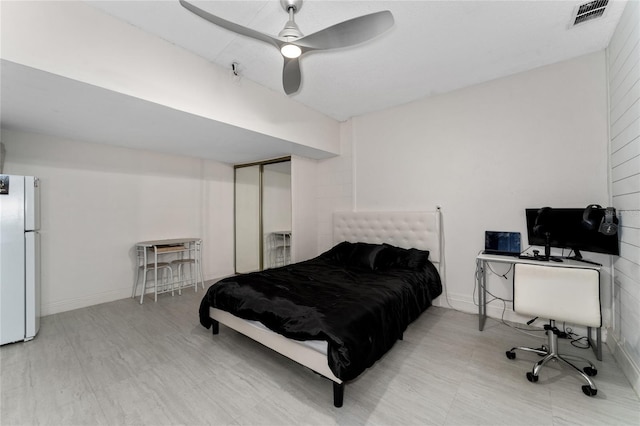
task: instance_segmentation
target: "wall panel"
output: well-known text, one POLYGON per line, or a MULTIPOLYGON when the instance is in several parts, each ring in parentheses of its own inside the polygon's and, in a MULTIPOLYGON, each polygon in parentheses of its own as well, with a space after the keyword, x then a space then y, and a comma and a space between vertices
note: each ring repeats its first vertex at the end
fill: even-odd
POLYGON ((612 205, 618 209, 620 220, 620 256, 616 261, 614 267, 614 321, 612 325, 614 342, 610 344, 619 363, 629 378, 636 391, 640 394, 640 333, 638 312, 640 312, 640 64, 640 2, 632 1, 627 3, 624 13, 607 50, 610 103, 610 173, 612 193, 612 205))

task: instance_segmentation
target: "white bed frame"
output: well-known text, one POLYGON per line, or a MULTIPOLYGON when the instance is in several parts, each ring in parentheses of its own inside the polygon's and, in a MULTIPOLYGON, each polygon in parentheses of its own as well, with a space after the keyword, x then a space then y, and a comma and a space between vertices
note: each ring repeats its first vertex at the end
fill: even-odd
MULTIPOLYGON (((334 212, 333 217, 333 236, 334 244, 344 241, 354 242, 385 243, 405 248, 416 248, 430 251, 430 260, 440 270, 442 252, 441 211, 438 209, 430 212, 334 212)), ((296 340, 289 339, 264 327, 258 327, 253 323, 237 317, 227 312, 214 308, 210 308, 210 317, 218 323, 213 323, 213 334, 219 334, 219 322, 241 333, 329 379, 333 382, 334 398, 334 406, 339 407, 343 404, 344 383, 332 373, 328 365, 326 353, 296 340)))

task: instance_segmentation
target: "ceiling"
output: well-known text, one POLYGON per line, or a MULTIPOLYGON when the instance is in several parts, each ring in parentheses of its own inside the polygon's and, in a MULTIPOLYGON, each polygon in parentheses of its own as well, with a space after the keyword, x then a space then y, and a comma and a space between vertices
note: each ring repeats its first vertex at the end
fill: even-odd
MULTIPOLYGON (((350 48, 311 54, 301 58, 302 86, 293 99, 340 121, 360 115, 550 64, 606 48, 625 5, 623 1, 610 1, 604 16, 571 28, 570 23, 576 6, 588 2, 584 0, 433 1, 306 0, 295 19, 302 32, 307 35, 348 19, 383 10, 391 10, 396 25, 386 33, 364 44, 350 48)), ((221 29, 186 10, 176 1, 100 1, 88 0, 89 4, 229 69, 234 61, 238 63, 240 76, 282 93, 282 55, 270 45, 221 29)), ((193 4, 219 17, 276 37, 288 18, 278 0, 244 1, 204 1, 192 0, 193 4)))
MULTIPOLYGON (((570 22, 577 5, 585 2, 572 0, 438 1, 306 0, 295 19, 303 33, 310 34, 345 20, 382 10, 391 10, 395 20, 395 26, 383 35, 356 47, 310 54, 301 58, 302 86, 292 99, 339 121, 539 67, 604 49, 611 38, 626 2, 610 0, 604 16, 571 28, 570 22)), ((3 60, 1 60, 2 128, 46 133, 73 139, 212 159, 230 163, 241 163, 293 154, 314 158, 326 158, 332 154, 240 128, 231 126, 3 60), (189 133, 189 141, 184 138, 185 128, 189 133)), ((135 1, 84 1, 88 4, 230 70, 232 62, 238 63, 239 78, 251 80, 285 96, 282 86, 282 57, 276 49, 264 43, 223 30, 184 9, 177 0, 135 1)), ((223 18, 275 37, 288 18, 277 0, 194 1, 195 5, 223 18)))
POLYGON ((7 61, 0 61, 3 128, 50 134, 71 139, 167 153, 199 158, 206 158, 236 164, 271 158, 277 158, 293 154, 315 159, 327 158, 332 155, 324 151, 184 112, 137 98, 7 61))

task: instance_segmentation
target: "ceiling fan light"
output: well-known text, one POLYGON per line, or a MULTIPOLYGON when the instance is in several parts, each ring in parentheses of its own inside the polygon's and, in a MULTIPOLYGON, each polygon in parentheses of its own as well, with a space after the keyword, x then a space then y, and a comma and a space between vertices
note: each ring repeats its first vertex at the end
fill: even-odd
POLYGON ((286 57, 292 59, 298 58, 301 54, 302 52, 301 48, 295 45, 291 44, 284 44, 281 48, 281 53, 286 57))

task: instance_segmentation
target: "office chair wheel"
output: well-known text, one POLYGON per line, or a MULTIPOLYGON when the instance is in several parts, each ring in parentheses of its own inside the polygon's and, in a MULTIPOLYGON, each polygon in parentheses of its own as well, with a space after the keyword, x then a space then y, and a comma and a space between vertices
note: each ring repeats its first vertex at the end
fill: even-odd
POLYGON ((588 396, 593 396, 597 395, 597 389, 592 388, 588 385, 583 385, 582 388, 583 393, 588 396))
POLYGON ((589 366, 588 367, 584 367, 583 370, 586 375, 592 377, 597 375, 597 369, 589 366))
POLYGON ((516 358, 516 356, 515 352, 511 351, 506 351, 506 356, 507 358, 512 360, 516 358))
MULTIPOLYGON (((532 372, 528 372, 527 371, 526 376, 528 380, 529 381, 533 383, 538 382, 539 377, 537 375, 533 375, 533 373, 532 372)), ((584 392, 584 387, 583 390, 584 392)))

